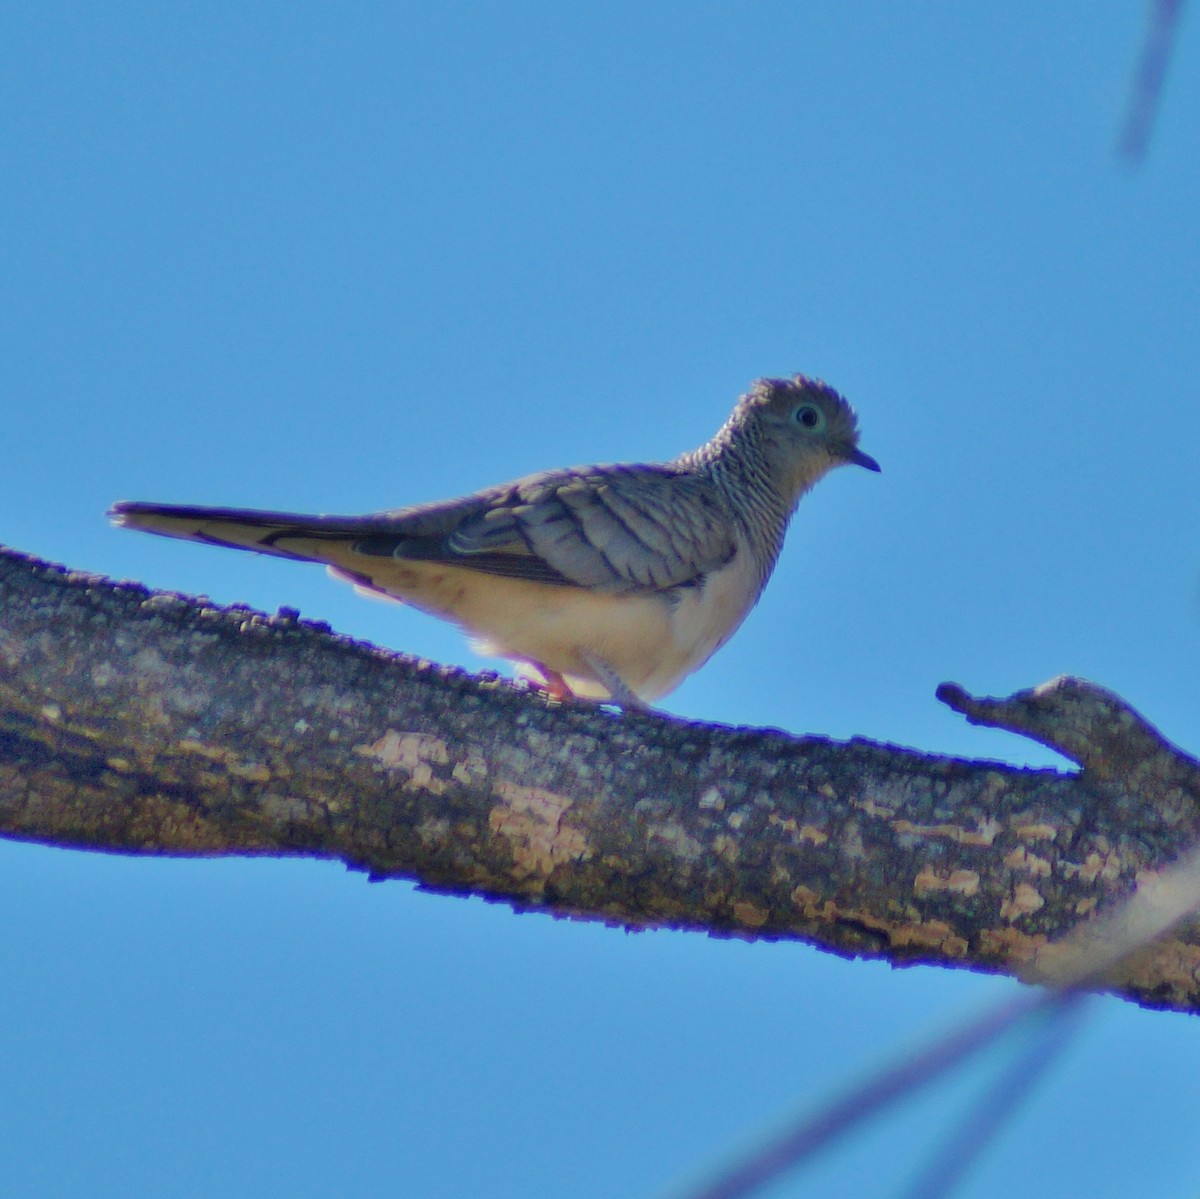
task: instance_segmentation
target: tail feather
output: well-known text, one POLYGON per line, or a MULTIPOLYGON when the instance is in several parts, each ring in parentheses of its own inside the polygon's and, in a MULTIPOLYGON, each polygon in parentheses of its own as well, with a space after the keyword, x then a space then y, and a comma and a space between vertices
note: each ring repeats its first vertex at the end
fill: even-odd
POLYGON ((412 586, 412 566, 422 563, 559 586, 577 583, 521 542, 491 551, 457 552, 448 541, 465 516, 476 516, 487 504, 486 494, 460 500, 358 516, 309 515, 261 510, 177 505, 125 501, 115 504, 108 513, 115 525, 153 534, 302 561, 321 562, 341 569, 342 575, 360 585, 397 594, 392 588, 412 586))
POLYGON ((362 519, 226 508, 172 505, 126 501, 115 504, 108 514, 115 525, 159 535, 299 560, 327 562, 341 557, 340 549, 364 535, 362 519))

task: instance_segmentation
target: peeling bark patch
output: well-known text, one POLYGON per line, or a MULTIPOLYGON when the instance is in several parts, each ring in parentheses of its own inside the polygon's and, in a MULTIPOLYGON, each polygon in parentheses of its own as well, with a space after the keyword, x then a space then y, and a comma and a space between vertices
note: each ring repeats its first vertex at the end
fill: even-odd
POLYGON ((467 747, 452 768, 452 777, 459 783, 465 786, 474 785, 487 777, 489 770, 484 754, 473 748, 467 747))
POLYGON ((446 794, 450 783, 443 768, 453 762, 449 775, 454 782, 466 786, 484 779, 489 772, 484 757, 478 750, 468 746, 453 753, 448 743, 439 737, 414 731, 388 730, 373 743, 355 746, 354 752, 371 759, 389 771, 398 771, 408 776, 406 786, 436 795, 446 794))
POLYGON ((494 792, 501 800, 489 813, 489 825, 493 833, 507 839, 513 858, 515 876, 522 881, 537 880, 543 884, 557 866, 590 858, 592 854, 588 839, 581 830, 563 825, 563 816, 573 803, 571 798, 542 788, 525 786, 501 780, 494 785, 494 792))
POLYGON ((1058 831, 1056 827, 1045 823, 1031 823, 1015 826, 1013 830, 1016 836, 1023 840, 1029 841, 1044 840, 1052 840, 1056 838, 1058 831))
POLYGON ((815 891, 805 885, 798 885, 791 893, 791 899, 806 918, 819 920, 823 923, 841 923, 866 929, 876 934, 894 951, 902 951, 907 956, 913 956, 914 952, 937 953, 953 959, 965 959, 969 949, 968 941, 954 930, 948 922, 939 919, 902 921, 890 920, 864 909, 840 909, 832 899, 822 901, 815 891))
POLYGON ((1035 854, 1031 853, 1022 846, 1018 846, 1008 853, 1003 860, 1005 865, 1014 870, 1021 870, 1031 874, 1035 877, 1049 877, 1053 871, 1050 861, 1035 854))
POLYGON ((1043 934, 1027 934, 1011 928, 985 929, 979 933, 979 951, 984 958, 1015 966, 1035 961, 1040 953, 1046 949, 1049 939, 1043 934))
POLYGON ((951 824, 919 825, 903 819, 892 821, 892 828, 899 835, 944 838, 965 845, 990 846, 1002 827, 997 821, 990 819, 981 820, 974 830, 951 824))
POLYGON ((749 901, 737 901, 732 904, 734 914, 741 924, 754 928, 760 927, 766 923, 770 915, 769 911, 749 901))
POLYGON ((895 815, 896 807, 890 804, 881 803, 868 796, 860 800, 852 801, 853 806, 861 810, 870 816, 883 818, 889 820, 895 815))
POLYGON ((1018 883, 1014 888, 1013 895, 1002 903, 1000 913, 1001 919, 1013 921, 1037 911, 1043 907, 1045 903, 1043 896, 1031 885, 1027 883, 1018 883))
POLYGON ((920 897, 931 891, 945 891, 966 896, 975 895, 980 889, 980 875, 975 871, 964 869, 955 870, 943 875, 926 865, 914 879, 913 890, 920 897))
POLYGON ((718 833, 713 839, 713 851, 731 865, 736 864, 740 856, 740 848, 737 840, 725 833, 718 833))
MULTIPOLYGON (((220 765, 229 776, 249 782, 266 782, 271 780, 272 774, 269 768, 261 763, 243 761, 233 752, 223 747, 209 745, 191 738, 185 738, 177 742, 178 751, 201 757, 220 765)), ((116 758, 108 760, 108 764, 117 772, 126 772, 134 769, 127 760, 116 758)))
POLYGON ((446 764, 450 761, 449 749, 445 741, 437 737, 417 732, 405 732, 389 729, 375 743, 354 747, 356 753, 373 758, 386 767, 402 769, 410 773, 419 765, 431 763, 446 764))
POLYGON ((1153 987, 1167 998, 1175 1002, 1184 1001, 1194 993, 1200 981, 1200 947, 1175 941, 1153 946, 1142 952, 1132 961, 1126 974, 1129 980, 1153 987))
POLYGON ((1109 884, 1119 878, 1121 871, 1121 863, 1117 854, 1112 852, 1090 852, 1082 864, 1063 861, 1061 868, 1065 876, 1069 879, 1077 876, 1084 883, 1090 884, 1100 880, 1109 884))
POLYGON ((953 932, 949 924, 939 919, 896 925, 891 931, 891 945, 898 949, 916 949, 939 952, 951 958, 960 959, 967 957, 969 946, 965 938, 953 932))
POLYGON ((813 824, 806 824, 801 827, 795 817, 782 817, 772 811, 768 817, 768 824, 776 827, 788 834, 791 841, 795 843, 806 843, 817 846, 829 841, 829 834, 824 829, 813 824))

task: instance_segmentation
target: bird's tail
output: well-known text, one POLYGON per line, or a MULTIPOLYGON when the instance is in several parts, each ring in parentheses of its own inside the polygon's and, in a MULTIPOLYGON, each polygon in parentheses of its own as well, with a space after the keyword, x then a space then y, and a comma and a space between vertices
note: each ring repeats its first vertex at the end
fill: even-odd
POLYGON ((340 562, 351 544, 361 538, 365 531, 362 519, 226 508, 171 505, 126 501, 115 504, 108 514, 115 525, 160 535, 305 561, 340 562))

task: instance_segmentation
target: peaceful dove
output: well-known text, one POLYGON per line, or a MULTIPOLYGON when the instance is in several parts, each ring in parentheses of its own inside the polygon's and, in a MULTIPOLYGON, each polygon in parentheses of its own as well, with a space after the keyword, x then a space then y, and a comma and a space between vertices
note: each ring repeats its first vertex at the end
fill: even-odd
POLYGON ((540 679, 553 696, 575 695, 634 707, 668 694, 726 643, 756 603, 775 565, 791 517, 803 495, 832 468, 850 462, 878 472, 879 464, 858 448, 857 419, 847 400, 825 383, 798 374, 790 379, 758 379, 711 441, 666 463, 585 466, 537 474, 456 499, 354 517, 122 502, 109 512, 116 524, 157 534, 329 565, 332 574, 460 625, 482 653, 513 659, 540 679))

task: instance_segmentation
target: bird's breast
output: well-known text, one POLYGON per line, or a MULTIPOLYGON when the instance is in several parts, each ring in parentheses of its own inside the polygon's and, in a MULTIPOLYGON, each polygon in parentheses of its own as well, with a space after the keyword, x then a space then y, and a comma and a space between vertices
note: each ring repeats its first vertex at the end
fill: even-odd
POLYGON ((672 689, 688 674, 697 669, 728 641, 753 607, 762 589, 760 574, 747 547, 741 546, 726 564, 705 576, 702 585, 680 589, 675 595, 670 617, 671 639, 676 651, 673 655, 680 672, 668 689, 672 689))

